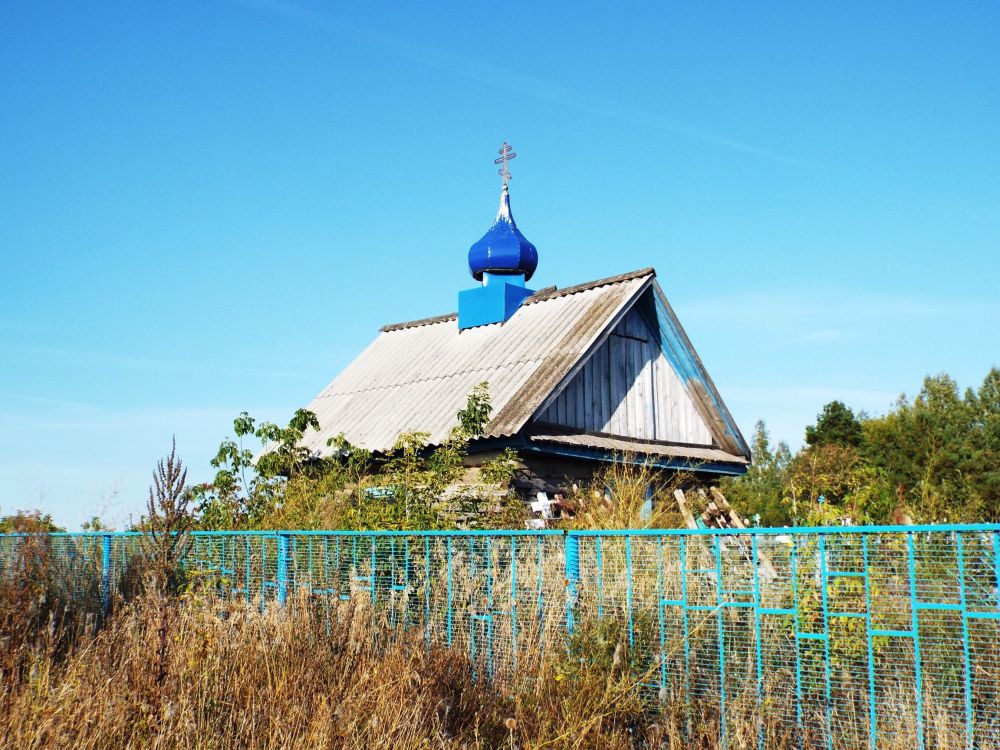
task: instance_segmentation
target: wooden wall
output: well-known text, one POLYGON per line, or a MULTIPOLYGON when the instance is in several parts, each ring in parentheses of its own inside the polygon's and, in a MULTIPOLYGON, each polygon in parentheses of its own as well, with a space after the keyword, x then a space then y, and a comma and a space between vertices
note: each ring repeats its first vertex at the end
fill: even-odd
POLYGON ((659 340, 638 309, 632 309, 557 398, 536 421, 544 423, 636 438, 705 445, 713 444, 711 433, 692 402, 685 387, 659 348, 659 340))

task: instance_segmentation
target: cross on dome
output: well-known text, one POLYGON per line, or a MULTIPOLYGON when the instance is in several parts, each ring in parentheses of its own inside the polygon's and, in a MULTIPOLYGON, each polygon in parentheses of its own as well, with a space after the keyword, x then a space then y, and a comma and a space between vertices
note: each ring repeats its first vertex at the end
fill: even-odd
POLYGON ((505 140, 498 152, 500 156, 493 162, 501 166, 497 173, 503 178, 499 209, 493 224, 483 237, 470 248, 468 259, 471 274, 477 281, 484 281, 484 274, 511 278, 519 277, 526 281, 532 277, 538 262, 538 255, 535 246, 527 240, 517 227, 510 209, 510 201, 507 183, 511 176, 508 170, 508 162, 517 155, 505 140))
POLYGON ((503 185, 506 187, 508 180, 512 178, 507 168, 508 162, 518 156, 513 150, 510 144, 504 141, 501 147, 498 151, 500 157, 494 160, 494 164, 502 164, 501 168, 498 170, 498 174, 503 178, 503 185))

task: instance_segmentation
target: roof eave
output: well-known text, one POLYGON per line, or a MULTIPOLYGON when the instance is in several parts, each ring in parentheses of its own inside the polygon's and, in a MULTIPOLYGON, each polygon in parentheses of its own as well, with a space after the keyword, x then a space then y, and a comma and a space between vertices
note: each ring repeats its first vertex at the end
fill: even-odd
POLYGON ((739 462, 703 461, 681 456, 670 457, 644 453, 640 451, 629 454, 601 448, 532 441, 520 447, 526 452, 608 463, 622 463, 639 464, 660 469, 727 476, 737 476, 747 473, 748 464, 739 462))

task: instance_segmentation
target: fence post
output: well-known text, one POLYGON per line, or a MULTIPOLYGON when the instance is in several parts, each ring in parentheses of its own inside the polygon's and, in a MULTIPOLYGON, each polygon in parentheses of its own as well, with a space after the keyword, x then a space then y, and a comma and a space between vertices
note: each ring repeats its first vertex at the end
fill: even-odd
POLYGON ((564 538, 565 573, 567 590, 566 619, 567 634, 572 635, 574 630, 574 612, 577 601, 580 576, 579 537, 568 531, 564 538))
POLYGON ((277 543, 276 579, 277 597, 277 601, 280 606, 285 606, 287 603, 288 589, 288 563, 289 539, 287 534, 278 534, 277 543))
POLYGON ((101 589, 102 611, 106 616, 110 610, 111 590, 111 536, 105 533, 102 537, 101 574, 101 589))
POLYGON ((922 658, 919 625, 919 603, 914 542, 914 536, 911 531, 907 536, 907 548, 910 596, 911 634, 914 651, 914 666, 916 709, 916 730, 918 734, 918 747, 923 750, 925 746, 924 732, 922 658))

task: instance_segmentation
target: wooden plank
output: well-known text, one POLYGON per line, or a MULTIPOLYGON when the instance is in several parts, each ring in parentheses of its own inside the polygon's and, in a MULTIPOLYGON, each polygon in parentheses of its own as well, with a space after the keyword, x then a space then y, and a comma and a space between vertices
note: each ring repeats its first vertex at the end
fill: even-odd
POLYGON ((611 366, 612 352, 611 340, 610 337, 606 343, 606 355, 602 364, 605 368, 605 372, 607 383, 607 389, 605 393, 607 399, 607 403, 601 405, 606 408, 605 414, 606 418, 605 432, 612 432, 615 407, 614 396, 615 384, 613 370, 611 366))
POLYGON ((638 395, 636 389, 638 348, 640 343, 632 339, 628 339, 625 362, 627 375, 626 384, 627 391, 628 419, 625 435, 632 437, 637 437, 641 420, 638 404, 638 395))
MULTIPOLYGON (((635 302, 652 286, 653 278, 651 274, 646 280, 630 293, 622 293, 615 296, 616 304, 620 305, 610 320, 606 320, 601 329, 591 329, 586 338, 587 343, 580 357, 574 357, 575 364, 559 378, 558 383, 549 390, 549 394, 537 406, 535 413, 542 413, 555 398, 554 394, 558 392, 560 387, 573 379, 586 360, 587 355, 598 348, 608 334, 625 316, 635 302)), ((545 370, 547 365, 543 364, 540 369, 545 370)), ((552 377, 551 373, 547 372, 545 377, 552 377)), ((563 338, 563 344, 569 339, 563 338)), ((570 355, 569 351, 563 354, 570 355)))
POLYGON ((617 364, 616 367, 619 373, 619 385, 622 408, 618 434, 628 434, 630 420, 628 396, 631 383, 630 370, 630 339, 621 337, 617 364))
POLYGON ((634 308, 626 318, 626 335, 633 337, 637 336, 636 327, 636 312, 634 308))
POLYGON ((632 384, 631 388, 633 395, 632 401, 633 411, 633 431, 630 436, 646 439, 646 411, 644 403, 644 391, 642 379, 642 367, 644 343, 640 341, 632 341, 632 384))
POLYGON ((672 368, 669 362, 661 352, 657 360, 657 378, 662 395, 661 402, 663 428, 659 438, 665 440, 676 440, 679 434, 679 422, 677 396, 672 377, 672 368))
POLYGON ((632 342, 628 337, 619 339, 620 344, 618 365, 621 375, 620 385, 622 396, 622 402, 621 419, 616 434, 625 435, 630 435, 632 405, 630 401, 632 380, 631 374, 632 342))
POLYGON ((679 428, 678 439, 683 442, 690 442, 690 420, 691 410, 689 404, 690 399, 686 386, 678 374, 674 370, 673 375, 675 379, 678 406, 679 408, 679 428))
POLYGON ((593 384, 591 395, 591 407, 593 411, 592 428, 596 431, 600 431, 604 423, 604 417, 602 412, 601 395, 601 391, 606 385, 603 380, 601 372, 601 357, 597 356, 592 360, 593 384))
POLYGON ((601 431, 606 432, 610 432, 612 415, 611 396, 612 389, 611 385, 610 362, 610 342, 606 341, 600 353, 600 375, 602 384, 601 389, 601 414, 602 426, 601 431))
POLYGON ((710 493, 717 503, 731 518, 733 526, 742 529, 746 527, 738 513, 733 510, 721 491, 716 487, 710 487, 710 493))
POLYGON ((629 338, 624 340, 624 364, 626 375, 626 390, 627 420, 621 433, 630 437, 636 436, 637 423, 636 416, 635 371, 635 352, 636 342, 629 338))
POLYGON ((689 529, 697 529, 698 527, 697 523, 687 504, 684 492, 680 489, 676 489, 674 492, 674 496, 683 518, 689 529))
POLYGON ((619 402, 621 406, 619 414, 618 435, 627 435, 629 422, 628 403, 628 388, 632 382, 629 376, 629 346, 630 342, 627 338, 623 339, 620 338, 615 365, 617 373, 619 402))
POLYGON ((648 439, 655 439, 655 399, 652 378, 652 358, 654 354, 652 345, 648 341, 640 347, 642 355, 639 377, 641 385, 641 397, 643 410, 644 430, 643 436, 648 439))
POLYGON ((618 401, 617 399, 619 378, 616 365, 616 348, 615 341, 618 341, 614 335, 608 338, 608 369, 609 391, 609 407, 607 432, 612 433, 616 431, 617 423, 618 401))
POLYGON ((672 377, 672 367, 665 356, 662 362, 661 375, 669 393, 670 405, 670 412, 667 426, 668 434, 667 440, 677 440, 680 435, 680 414, 679 405, 677 399, 677 390, 675 381, 672 377))
POLYGON ((639 416, 640 436, 644 439, 652 439, 652 430, 650 426, 650 410, 648 406, 648 386, 646 379, 647 342, 637 342, 637 370, 636 374, 637 392, 637 407, 639 416))
POLYGON ((642 369, 640 375, 640 379, 642 383, 642 391, 645 427, 645 438, 655 440, 656 432, 655 390, 653 384, 652 359, 655 355, 655 348, 650 341, 642 345, 642 369))
POLYGON ((662 357, 656 344, 652 366, 652 379, 654 396, 656 405, 655 416, 655 427, 654 438, 658 440, 665 440, 667 432, 666 423, 669 414, 670 404, 668 394, 660 380, 660 361, 662 357))
POLYGON ((590 412, 588 422, 588 429, 599 431, 603 425, 603 418, 601 412, 601 388, 605 386, 601 379, 600 370, 600 352, 597 352, 588 364, 590 369, 589 384, 590 382, 589 406, 590 412))

